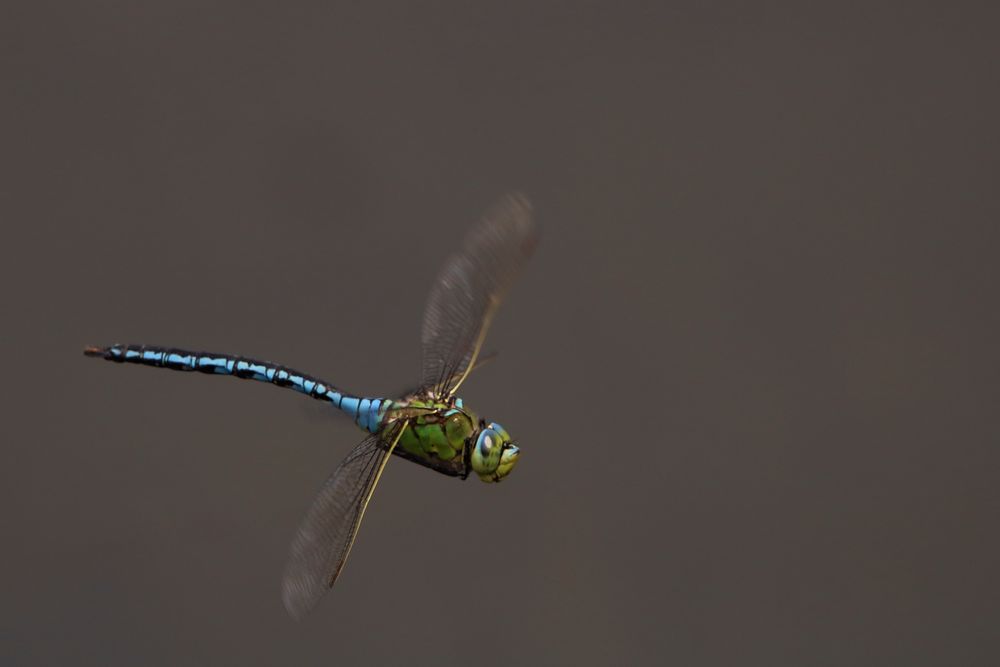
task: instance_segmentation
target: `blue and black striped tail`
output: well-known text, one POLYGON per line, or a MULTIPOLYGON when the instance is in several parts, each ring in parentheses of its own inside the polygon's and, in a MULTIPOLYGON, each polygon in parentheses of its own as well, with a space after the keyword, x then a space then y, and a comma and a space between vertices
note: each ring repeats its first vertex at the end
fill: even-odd
POLYGON ((318 400, 328 401, 352 417, 360 427, 371 432, 376 432, 390 403, 387 399, 357 397, 345 393, 326 382, 289 368, 268 362, 233 355, 138 345, 126 345, 117 344, 107 347, 88 347, 83 350, 86 356, 97 357, 120 363, 133 363, 182 371, 196 371, 209 374, 228 375, 244 379, 250 379, 290 388, 318 400))

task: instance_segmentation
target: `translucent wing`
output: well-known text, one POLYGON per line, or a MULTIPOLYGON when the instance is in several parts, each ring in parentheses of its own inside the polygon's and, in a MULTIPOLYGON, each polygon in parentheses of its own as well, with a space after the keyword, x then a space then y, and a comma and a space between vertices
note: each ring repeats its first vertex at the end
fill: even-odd
POLYGON ((356 446, 323 486, 304 518, 293 541, 282 587, 283 601, 290 614, 298 620, 312 609, 327 590, 332 587, 343 568, 356 536, 366 508, 381 474, 401 434, 408 424, 404 423, 391 427, 390 436, 373 434, 356 446))
POLYGON ((536 228, 531 217, 531 205, 522 195, 510 195, 501 200, 469 233, 459 251, 448 259, 432 291, 425 311, 422 334, 423 354, 423 386, 442 396, 454 394, 474 364, 493 316, 502 299, 531 254, 537 239, 536 228))

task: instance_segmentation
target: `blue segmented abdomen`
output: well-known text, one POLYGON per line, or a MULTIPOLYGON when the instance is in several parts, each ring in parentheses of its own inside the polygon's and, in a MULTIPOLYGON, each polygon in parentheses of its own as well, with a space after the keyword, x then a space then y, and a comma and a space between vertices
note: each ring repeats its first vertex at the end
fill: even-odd
POLYGON ((379 430, 382 420, 391 403, 388 399, 359 397, 346 394, 328 383, 305 374, 273 363, 232 355, 136 345, 117 344, 103 348, 86 348, 84 352, 87 356, 100 357, 110 361, 133 363, 182 371, 195 371, 214 374, 229 375, 244 379, 250 379, 290 388, 316 399, 330 402, 352 417, 360 427, 373 433, 379 430))

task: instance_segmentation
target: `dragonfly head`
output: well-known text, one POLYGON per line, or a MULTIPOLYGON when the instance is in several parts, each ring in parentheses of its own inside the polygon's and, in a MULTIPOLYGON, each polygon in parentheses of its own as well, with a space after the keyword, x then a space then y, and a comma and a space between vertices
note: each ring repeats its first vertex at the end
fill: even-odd
POLYGON ((495 423, 486 424, 481 421, 479 430, 473 435, 475 442, 471 452, 470 461, 472 468, 483 482, 499 482, 512 470, 519 457, 519 450, 503 427, 495 423))

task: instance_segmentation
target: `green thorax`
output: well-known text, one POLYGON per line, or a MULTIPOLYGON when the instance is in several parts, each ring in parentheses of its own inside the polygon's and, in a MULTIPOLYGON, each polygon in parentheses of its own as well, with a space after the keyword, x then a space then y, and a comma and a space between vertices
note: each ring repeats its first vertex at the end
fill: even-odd
POLYGON ((402 433, 394 453, 449 475, 464 476, 468 474, 467 468, 469 439, 476 430, 477 418, 473 413, 465 408, 460 398, 454 398, 447 401, 437 401, 418 395, 391 402, 382 420, 383 427, 401 419, 407 419, 411 425, 402 433))

